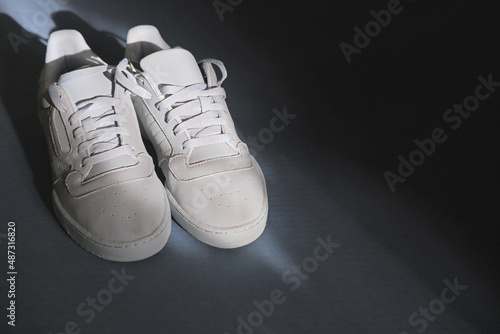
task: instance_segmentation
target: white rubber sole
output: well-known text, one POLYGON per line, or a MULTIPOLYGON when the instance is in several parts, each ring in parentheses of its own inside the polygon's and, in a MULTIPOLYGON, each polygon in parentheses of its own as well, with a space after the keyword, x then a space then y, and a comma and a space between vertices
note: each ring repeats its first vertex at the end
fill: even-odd
POLYGON ((259 217, 252 222, 238 228, 232 229, 225 231, 211 231, 203 229, 190 220, 188 215, 176 201, 167 188, 167 194, 170 205, 172 215, 174 219, 181 227, 200 241, 214 247, 226 249, 238 248, 249 244, 257 239, 262 234, 266 227, 268 212, 268 205, 266 200, 266 205, 259 217))
MULTIPOLYGON (((165 245, 170 235, 171 229, 171 217, 169 213, 165 211, 164 219, 159 227, 150 235, 139 240, 135 243, 121 247, 105 245, 84 235, 78 228, 76 223, 67 213, 62 206, 55 192, 53 190, 53 205, 58 221, 71 238, 79 244, 83 248, 89 252, 103 259, 120 262, 129 262, 143 260, 159 252, 165 245)), ((165 198, 165 208, 168 212, 168 201, 165 198)))

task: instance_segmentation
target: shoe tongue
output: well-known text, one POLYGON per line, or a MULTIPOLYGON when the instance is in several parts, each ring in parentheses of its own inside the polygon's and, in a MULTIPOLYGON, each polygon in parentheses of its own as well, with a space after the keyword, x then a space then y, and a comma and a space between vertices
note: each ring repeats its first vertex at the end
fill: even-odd
POLYGON ((63 87, 73 101, 76 103, 82 100, 89 99, 98 96, 111 96, 113 88, 112 76, 107 70, 107 65, 103 66, 93 66, 80 69, 64 74, 59 79, 58 84, 63 87))
POLYGON ((143 71, 147 73, 155 80, 157 84, 166 84, 178 86, 187 86, 198 83, 204 83, 203 77, 194 56, 189 52, 181 48, 174 48, 156 52, 145 57, 141 60, 140 65, 143 71))

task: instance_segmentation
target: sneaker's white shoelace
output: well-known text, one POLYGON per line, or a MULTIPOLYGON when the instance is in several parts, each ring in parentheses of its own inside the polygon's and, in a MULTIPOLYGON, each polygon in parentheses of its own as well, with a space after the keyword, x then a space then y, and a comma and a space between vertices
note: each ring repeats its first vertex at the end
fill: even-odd
MULTIPOLYGON (((89 166, 132 152, 133 148, 128 144, 123 143, 122 136, 130 136, 129 131, 124 127, 127 123, 124 115, 116 114, 113 108, 127 109, 127 104, 123 99, 107 96, 98 96, 85 100, 80 101, 73 105, 72 110, 68 110, 63 102, 63 97, 67 95, 63 88, 54 82, 49 88, 49 95, 55 107, 62 112, 73 112, 68 119, 70 126, 79 125, 73 132, 74 139, 81 139, 78 149, 78 153, 83 156, 82 167, 89 166)), ((124 58, 115 69, 115 81, 126 89, 126 94, 134 93, 145 98, 152 97, 144 88, 138 86, 132 75, 127 69, 128 61, 124 58)), ((94 75, 98 73, 104 73, 110 69, 107 65, 86 68, 65 74, 60 78, 59 83, 70 81, 75 79, 94 75)))
POLYGON ((174 127, 174 135, 184 132, 189 137, 183 144, 183 148, 188 149, 209 144, 225 142, 235 140, 232 134, 224 132, 223 127, 230 125, 227 119, 220 117, 220 113, 227 113, 228 111, 224 103, 216 102, 220 98, 225 99, 226 96, 225 91, 220 85, 227 76, 227 72, 222 62, 212 59, 205 59, 199 63, 207 62, 218 66, 223 76, 217 83, 217 87, 207 88, 207 84, 203 83, 195 84, 188 86, 165 85, 159 88, 165 98, 156 106, 160 111, 165 112, 165 121, 168 123, 175 119, 179 124, 174 127))

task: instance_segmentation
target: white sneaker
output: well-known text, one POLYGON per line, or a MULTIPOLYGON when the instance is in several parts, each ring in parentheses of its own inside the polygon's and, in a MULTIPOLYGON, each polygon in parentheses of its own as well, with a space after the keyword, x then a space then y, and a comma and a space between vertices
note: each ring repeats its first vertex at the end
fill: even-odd
POLYGON ((130 30, 127 37, 126 56, 133 66, 138 84, 152 95, 150 99, 133 95, 132 98, 142 129, 153 144, 166 179, 165 184, 174 219, 186 230, 201 241, 218 248, 236 248, 247 244, 258 238, 264 230, 267 221, 268 203, 265 181, 259 165, 249 153, 248 148, 238 137, 225 101, 225 91, 220 86, 227 74, 222 62, 210 59, 202 60, 199 66, 192 54, 181 48, 170 48, 154 26, 139 26, 130 30), (218 81, 212 64, 218 66, 222 73, 222 79, 218 81))
POLYGON ((46 62, 39 82, 39 116, 47 138, 53 177, 53 204, 58 220, 70 236, 85 249, 98 256, 112 261, 135 261, 149 257, 161 250, 169 237, 171 226, 170 210, 163 185, 155 174, 154 163, 144 147, 128 89, 145 96, 150 94, 137 86, 132 76, 125 71, 129 63, 124 59, 114 70, 92 52, 79 32, 72 30, 61 30, 51 34, 47 47, 46 62))

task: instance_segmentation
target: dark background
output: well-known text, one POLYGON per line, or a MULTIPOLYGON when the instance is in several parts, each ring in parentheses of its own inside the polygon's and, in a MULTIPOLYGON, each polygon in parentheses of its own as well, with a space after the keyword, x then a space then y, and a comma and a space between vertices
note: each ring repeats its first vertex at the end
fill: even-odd
POLYGON ((0 2, 0 203, 1 333, 60 333, 73 320, 82 333, 237 333, 238 317, 245 319, 257 309, 253 302, 267 300, 274 289, 282 290, 286 298, 261 325, 241 333, 417 333, 500 333, 499 243, 500 87, 454 131, 442 118, 445 111, 474 93, 480 75, 500 82, 500 5, 498 1, 459 1, 401 0, 403 10, 347 64, 339 45, 342 41, 353 45, 354 29, 374 20, 369 11, 386 9, 388 1, 243 1, 224 13, 222 22, 211 0, 156 1, 4 0, 0 2), (297 116, 256 155, 266 177, 270 204, 267 230, 255 243, 237 250, 220 250, 201 243, 174 224, 169 242, 160 253, 142 262, 121 264, 102 260, 84 251, 68 237, 56 221, 51 206, 51 178, 47 149, 36 109, 37 82, 44 60, 46 38, 52 29, 71 28, 79 30, 96 53, 111 64, 123 58, 126 30, 138 24, 156 25, 169 45, 188 48, 198 59, 211 57, 223 60, 230 75, 224 84, 230 109, 242 139, 258 135, 274 116, 273 107, 297 116), (434 128, 442 128, 448 138, 392 193, 383 175, 387 170, 397 174, 399 154, 407 158, 416 147, 413 140, 429 138, 434 128), (6 325, 7 222, 15 221, 17 237, 16 328, 6 325), (89 324, 75 312, 79 304, 107 289, 113 270, 122 271, 134 277, 89 324), (329 237, 341 246, 294 290, 281 277, 313 254, 318 239, 329 237), (468 287, 432 319, 413 327, 408 317, 440 298, 447 279, 468 287), (25 39, 15 47, 8 38, 15 35, 25 39))

